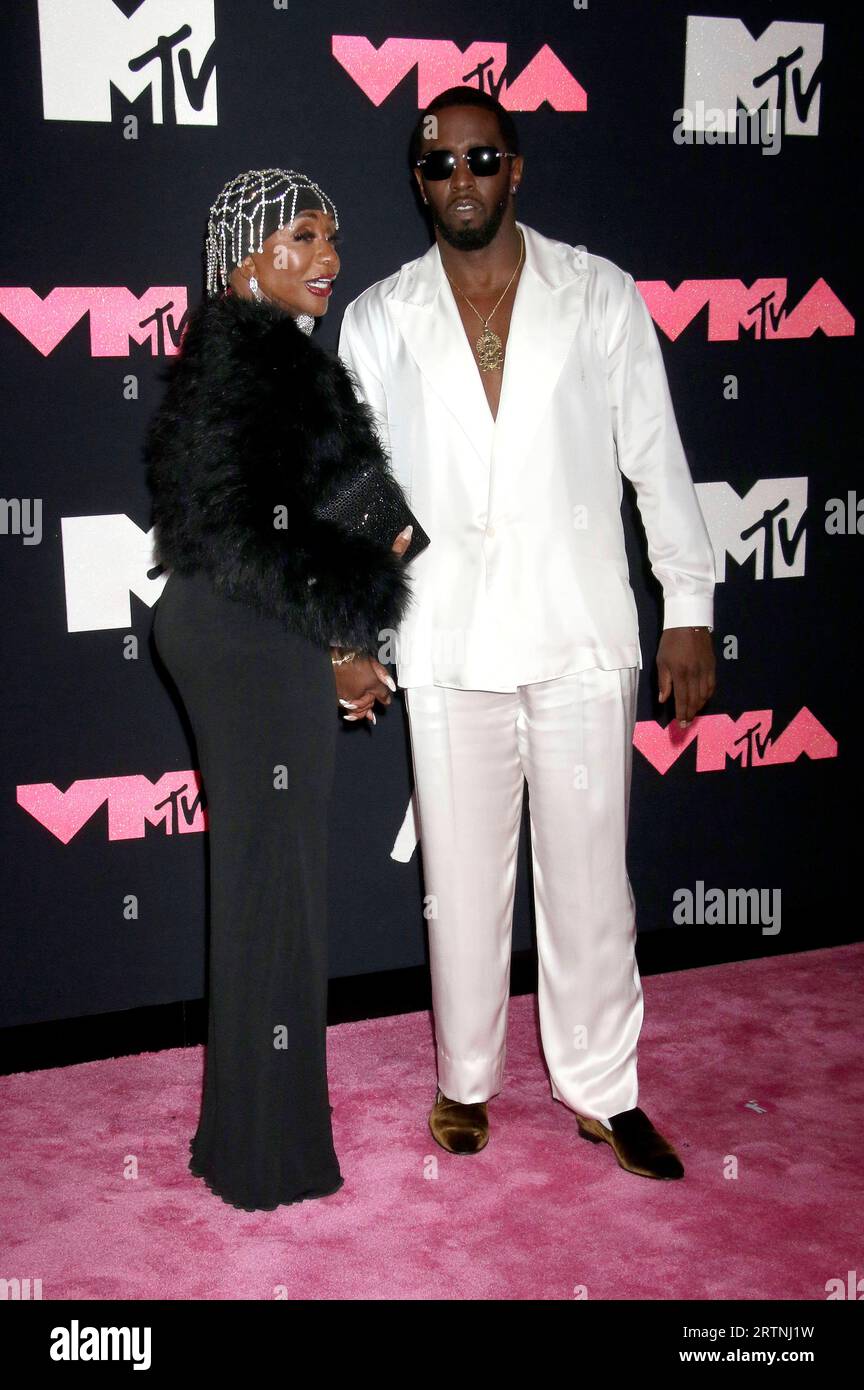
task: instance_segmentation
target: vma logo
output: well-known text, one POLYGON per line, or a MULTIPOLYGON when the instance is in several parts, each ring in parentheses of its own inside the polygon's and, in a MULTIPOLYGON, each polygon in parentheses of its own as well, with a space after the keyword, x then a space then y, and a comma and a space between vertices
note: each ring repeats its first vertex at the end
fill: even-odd
POLYGON ((775 733, 773 710, 748 711, 736 719, 726 714, 698 715, 685 730, 673 721, 665 727, 652 720, 636 722, 633 744, 661 775, 665 775, 692 742, 696 745, 695 769, 697 773, 725 770, 729 762, 736 761, 741 768, 762 768, 794 763, 804 754, 811 760, 833 759, 838 755, 838 743, 805 705, 782 731, 775 733))
POLYGON ((89 315, 91 356, 96 357, 129 357, 131 339, 140 344, 149 343, 152 356, 177 355, 188 316, 186 287, 152 287, 139 297, 124 287, 66 287, 53 289, 43 301, 30 287, 0 287, 0 313, 45 357, 51 353, 85 314, 89 315))
POLYGON ((748 287, 741 279, 683 280, 675 291, 664 280, 641 280, 636 282, 654 320, 670 340, 675 341, 680 335, 707 306, 707 341, 738 341, 743 330, 756 340, 780 340, 811 337, 818 328, 825 337, 855 336, 855 320, 823 278, 819 277, 794 307, 787 305, 787 279, 763 277, 748 287))
POLYGON ((685 76, 683 107, 683 129, 691 131, 734 131, 737 109, 768 111, 772 128, 776 125, 782 136, 818 135, 823 37, 823 24, 774 21, 754 40, 741 19, 689 16, 687 23, 685 76))
POLYGON ((546 43, 519 75, 508 72, 507 43, 475 41, 463 49, 449 39, 387 38, 377 49, 365 36, 332 36, 332 55, 376 107, 381 105, 413 68, 417 68, 418 110, 423 108, 438 94, 449 87, 467 84, 490 93, 509 111, 535 111, 545 100, 555 111, 587 111, 587 93, 546 43))
POLYGON ((154 125, 217 125, 214 0, 142 0, 136 7, 133 0, 124 0, 125 9, 133 11, 128 18, 115 0, 38 0, 44 119, 53 120, 110 122, 112 87, 132 104, 149 91, 154 125))
POLYGON ((162 826, 166 836, 205 832, 209 827, 204 789, 197 769, 164 773, 155 783, 142 774, 77 780, 64 792, 52 783, 18 785, 16 792, 17 803, 64 845, 69 843, 102 807, 107 807, 108 841, 145 838, 147 825, 162 826))
POLYGON ((726 481, 695 484, 699 502, 715 554, 716 580, 725 581, 727 553, 741 567, 754 556, 755 579, 801 577, 805 572, 805 534, 808 478, 804 477, 758 480, 742 498, 726 481))

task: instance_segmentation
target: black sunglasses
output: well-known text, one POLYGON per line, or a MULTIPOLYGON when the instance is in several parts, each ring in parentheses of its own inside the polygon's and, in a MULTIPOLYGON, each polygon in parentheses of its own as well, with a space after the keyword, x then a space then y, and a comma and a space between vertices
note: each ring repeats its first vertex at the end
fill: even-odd
POLYGON ((459 160, 465 159, 472 174, 479 177, 489 177, 499 173, 501 158, 514 158, 515 154, 500 151, 490 146, 478 146, 470 149, 462 155, 457 155, 448 150, 440 149, 432 150, 416 161, 416 165, 422 168, 424 176, 428 181, 439 181, 449 179, 454 171, 459 160))

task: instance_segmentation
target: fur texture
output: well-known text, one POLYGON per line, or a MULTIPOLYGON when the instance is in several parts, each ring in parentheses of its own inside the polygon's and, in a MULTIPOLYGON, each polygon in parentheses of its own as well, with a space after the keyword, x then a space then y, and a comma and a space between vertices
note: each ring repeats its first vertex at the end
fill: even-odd
POLYGON ((381 629, 397 627, 412 598, 402 558, 366 537, 352 537, 314 516, 311 509, 363 466, 389 467, 368 407, 357 399, 348 370, 338 357, 320 348, 297 327, 292 317, 268 304, 230 294, 203 301, 190 315, 179 354, 169 365, 166 392, 147 434, 145 456, 159 561, 169 570, 188 575, 203 570, 220 593, 279 619, 321 647, 334 643, 376 653, 381 629), (278 507, 288 511, 285 530, 273 525, 278 507))

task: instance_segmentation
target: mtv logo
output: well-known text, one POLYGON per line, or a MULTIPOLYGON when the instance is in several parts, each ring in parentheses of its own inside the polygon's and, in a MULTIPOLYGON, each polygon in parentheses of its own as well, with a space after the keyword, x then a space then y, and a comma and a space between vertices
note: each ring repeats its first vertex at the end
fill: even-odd
POLYGON ((61 528, 68 632, 131 628, 132 620, 130 592, 134 593, 151 608, 157 601, 167 581, 165 573, 151 579, 147 574, 158 564, 154 555, 154 531, 145 532, 124 514, 61 518, 61 528))
POLYGON ((760 580, 766 578, 802 577, 805 572, 805 515, 807 504, 807 477, 758 480, 742 498, 726 481, 695 484, 699 501, 715 554, 716 580, 725 581, 727 553, 740 565, 755 553, 755 577, 760 580))
POLYGON ((103 806, 107 807, 108 837, 110 841, 145 837, 147 825, 163 825, 166 835, 200 833, 210 828, 200 775, 195 769, 163 773, 156 782, 142 774, 76 780, 63 792, 55 783, 21 784, 16 788, 16 802, 62 843, 67 845, 103 806))
POLYGON ((152 356, 178 353, 188 314, 186 287, 151 286, 137 296, 125 286, 98 286, 56 286, 43 298, 27 286, 0 286, 0 312, 44 357, 52 353, 86 314, 89 319, 91 352, 93 356, 130 356, 130 340, 140 344, 149 343, 152 356))
POLYGON ((92 0, 70 5, 67 0, 38 0, 44 119, 110 122, 112 85, 131 103, 149 90, 154 124, 185 125, 217 125, 214 0, 143 0, 128 18, 113 0, 92 0))
POLYGON ((740 18, 687 17, 683 129, 693 131, 706 130, 706 116, 715 130, 732 130, 738 102, 750 113, 764 106, 778 118, 784 135, 818 135, 823 37, 823 24, 775 20, 770 23, 758 39, 754 39, 740 18))

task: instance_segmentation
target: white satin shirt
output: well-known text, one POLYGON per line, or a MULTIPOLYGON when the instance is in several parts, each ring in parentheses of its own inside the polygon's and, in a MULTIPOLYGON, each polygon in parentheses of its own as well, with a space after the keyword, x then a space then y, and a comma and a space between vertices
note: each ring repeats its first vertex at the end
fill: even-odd
POLYGON ((526 253, 511 315, 497 420, 493 418, 437 245, 361 294, 345 310, 338 350, 374 413, 382 443, 431 544, 408 566, 414 600, 395 637, 382 634, 382 657, 396 661, 398 683, 503 691, 588 668, 642 667, 637 612, 628 570, 621 513, 622 472, 634 483, 652 568, 664 595, 664 627, 713 625, 714 555, 678 432, 655 326, 631 275, 604 258, 552 239, 519 222, 526 253))

